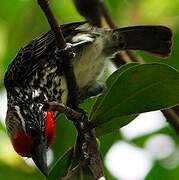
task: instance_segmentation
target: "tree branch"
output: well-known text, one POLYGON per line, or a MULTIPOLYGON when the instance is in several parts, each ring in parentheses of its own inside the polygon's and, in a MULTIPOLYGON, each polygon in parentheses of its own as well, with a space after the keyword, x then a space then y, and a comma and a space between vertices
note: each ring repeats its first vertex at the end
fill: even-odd
POLYGON ((170 109, 164 110, 162 112, 166 118, 168 122, 173 128, 178 135, 179 133, 179 106, 177 106, 170 109))
POLYGON ((104 173, 102 164, 100 156, 99 149, 96 137, 95 132, 96 131, 92 130, 88 132, 84 135, 88 148, 89 162, 89 166, 94 175, 96 179, 101 179, 99 178, 104 177, 104 173))
MULTIPOLYGON (((83 114, 76 111, 70 108, 64 104, 62 103, 53 102, 49 102, 47 106, 48 111, 59 111, 60 113, 64 113, 67 117, 71 119, 75 122, 76 128, 78 132, 78 137, 79 137, 77 141, 78 143, 75 151, 82 152, 87 154, 88 155, 89 163, 90 164, 88 164, 96 179, 98 179, 104 176, 103 168, 102 167, 102 163, 100 157, 97 140, 96 139, 95 133, 89 121, 88 122, 88 117, 82 118, 83 114), (86 148, 85 152, 82 149, 83 144, 86 144, 86 148)), ((66 179, 67 179, 73 175, 74 175, 81 166, 80 164, 78 167, 79 168, 74 168, 70 170, 68 174, 63 178, 66 179)), ((76 156, 76 152, 75 152, 74 156, 76 156)), ((78 152, 77 155, 78 157, 78 152)))
POLYGON ((113 29, 117 27, 113 21, 112 18, 109 13, 103 1, 101 0, 99 0, 99 5, 103 15, 107 23, 111 29, 113 29))
POLYGON ((74 110, 62 103, 53 102, 49 102, 47 106, 48 111, 57 111, 61 113, 63 113, 68 117, 71 119, 78 119, 80 120, 82 116, 82 114, 74 110))
POLYGON ((54 33, 55 34, 57 47, 60 49, 62 49, 66 47, 66 43, 60 28, 59 27, 58 23, 51 10, 49 4, 48 0, 37 0, 39 5, 43 11, 48 21, 48 24, 49 22, 51 28, 54 33))

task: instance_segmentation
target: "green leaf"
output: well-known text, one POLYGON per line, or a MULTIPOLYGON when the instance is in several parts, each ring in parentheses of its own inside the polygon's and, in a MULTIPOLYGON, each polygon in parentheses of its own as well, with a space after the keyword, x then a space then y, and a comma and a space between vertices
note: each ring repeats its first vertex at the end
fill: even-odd
MULTIPOLYGON (((8 161, 6 158, 6 162, 5 162, 1 160, 0 161, 0 179, 13 180, 11 179, 16 180, 24 180, 22 179, 31 180, 42 180, 44 179, 44 175, 38 171, 34 171, 31 167, 28 166, 23 163, 20 163, 12 165, 13 164, 9 165, 8 166, 8 161)), ((12 160, 11 158, 10 160, 12 160)))
POLYGON ((80 108, 84 109, 87 113, 90 113, 93 106, 97 98, 98 97, 93 97, 88 99, 86 99, 81 105, 80 103, 80 108))
MULTIPOLYGON (((105 122, 104 124, 100 124, 100 125, 96 127, 96 133, 97 137, 104 136, 115 131, 131 122, 133 120, 138 116, 136 115, 131 115, 133 116, 128 116, 117 118, 115 118, 110 121, 105 122)), ((139 63, 129 63, 122 66, 109 77, 106 82, 107 88, 109 90, 115 82, 120 74, 121 74, 128 69, 135 66, 139 65, 139 63)), ((100 103, 103 98, 103 96, 102 96, 98 98, 94 106, 93 105, 93 109, 92 113, 100 103)))
POLYGON ((145 180, 178 180, 179 176, 179 166, 171 166, 171 165, 173 161, 173 160, 171 159, 176 158, 178 157, 174 155, 174 157, 170 159, 169 158, 167 163, 167 161, 160 162, 162 161, 156 161, 156 162, 151 170, 145 178, 145 180))
POLYGON ((128 69, 121 74, 119 70, 119 75, 115 81, 115 82, 107 92, 103 97, 102 95, 100 102, 93 113, 91 117, 92 122, 97 126, 101 124, 119 117, 127 116, 155 110, 164 109, 174 106, 179 104, 179 75, 178 71, 167 65, 158 63, 153 63, 151 64, 147 64, 139 65, 132 67, 128 69))
POLYGON ((58 180, 62 178, 66 174, 69 167, 70 166, 73 153, 73 148, 70 148, 57 162, 50 172, 49 176, 45 179, 48 180, 58 180))
MULTIPOLYGON (((126 64, 122 66, 109 77, 106 82, 107 89, 108 91, 104 94, 107 94, 109 90, 115 82, 116 79, 117 81, 118 76, 126 70, 137 65, 139 65, 139 63, 130 63, 126 64)), ((98 98, 93 106, 91 113, 91 115, 92 115, 100 103, 103 98, 103 96, 102 96, 98 97, 98 98)))
POLYGON ((85 166, 80 168, 79 171, 72 177, 68 179, 70 180, 94 180, 94 177, 89 167, 87 165, 85 166))
POLYGON ((153 136, 155 136, 159 134, 161 134, 165 135, 169 137, 171 137, 171 138, 175 143, 176 144, 178 145, 179 143, 178 138, 178 134, 176 134, 176 133, 173 129, 172 127, 168 126, 165 127, 155 132, 150 133, 143 136, 140 136, 135 138, 129 141, 132 143, 141 148, 144 148, 145 146, 146 141, 153 136))
POLYGON ((68 149, 74 145, 76 138, 76 130, 74 126, 64 115, 60 115, 60 116, 56 121, 56 138, 52 147, 52 149, 54 153, 54 157, 55 161, 65 153, 68 149))
POLYGON ((118 78, 120 74, 121 74, 128 69, 132 67, 140 65, 140 63, 134 62, 130 63, 129 63, 122 66, 117 70, 107 79, 106 84, 108 89, 112 87, 112 86, 118 78))
POLYGON ((131 116, 127 116, 116 118, 113 119, 104 123, 100 124, 95 128, 97 137, 105 136, 106 135, 110 133, 114 132, 120 128, 128 124, 135 119, 138 115, 129 115, 131 116))
MULTIPOLYGON (((103 137, 100 137, 100 151, 103 161, 105 158, 107 153, 113 144, 121 140, 122 140, 122 136, 119 131, 115 131, 115 132, 109 134, 103 137)), ((106 168, 104 163, 104 168, 105 176, 107 180, 117 180, 117 179, 113 177, 107 168, 107 166, 106 168)))
POLYGON ((99 138, 100 142, 99 148, 100 146, 100 152, 103 158, 105 158, 106 155, 109 150, 114 143, 119 141, 122 140, 122 136, 119 131, 115 131, 115 132, 109 134, 103 137, 101 137, 99 138))
POLYGON ((3 124, 4 123, 0 122, 0 131, 4 132, 5 133, 6 133, 6 129, 3 124))

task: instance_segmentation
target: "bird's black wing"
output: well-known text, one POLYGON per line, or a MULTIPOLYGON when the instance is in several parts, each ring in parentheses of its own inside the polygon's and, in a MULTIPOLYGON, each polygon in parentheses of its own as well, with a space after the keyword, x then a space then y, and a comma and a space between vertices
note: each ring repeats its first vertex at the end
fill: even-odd
MULTIPOLYGON (((54 35, 52 31, 50 31, 38 38, 30 42, 30 43, 20 50, 15 58, 11 63, 8 68, 5 74, 4 81, 5 87, 7 88, 16 86, 20 86, 39 66, 47 61, 50 54, 54 52, 55 46, 55 39, 54 35)), ((87 22, 78 22, 74 23, 71 23, 62 25, 61 28, 63 34, 66 39, 70 34, 73 34, 73 31, 78 27, 87 22)))

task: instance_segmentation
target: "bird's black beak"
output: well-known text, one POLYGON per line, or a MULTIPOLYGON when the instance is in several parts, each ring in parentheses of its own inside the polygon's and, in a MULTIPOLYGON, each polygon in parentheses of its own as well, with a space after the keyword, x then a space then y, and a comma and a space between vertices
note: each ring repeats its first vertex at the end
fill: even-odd
POLYGON ((48 176, 47 158, 46 152, 47 150, 47 144, 46 140, 42 139, 44 140, 41 140, 39 144, 36 147, 33 153, 32 152, 32 156, 31 156, 34 162, 41 172, 46 176, 48 176))

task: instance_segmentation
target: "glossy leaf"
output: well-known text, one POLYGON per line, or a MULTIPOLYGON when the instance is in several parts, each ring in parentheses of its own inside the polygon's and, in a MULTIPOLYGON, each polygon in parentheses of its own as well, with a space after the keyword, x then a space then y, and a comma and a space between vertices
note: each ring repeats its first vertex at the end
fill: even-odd
POLYGON ((110 120, 121 117, 150 111, 168 108, 179 104, 179 75, 178 71, 167 65, 158 63, 154 63, 148 64, 139 65, 129 68, 121 74, 120 72, 117 79, 110 89, 108 91, 102 98, 99 104, 91 117, 93 123, 97 126, 110 120))
POLYGON ((58 180, 65 176, 69 167, 71 163, 71 159, 73 154, 73 148, 71 148, 60 158, 59 159, 55 165, 50 172, 49 176, 45 179, 48 180, 58 180))
MULTIPOLYGON (((110 121, 108 121, 103 124, 103 123, 96 127, 96 134, 98 137, 103 136, 104 136, 109 133, 111 133, 126 125, 137 117, 137 115, 134 115, 130 116, 126 116, 118 118, 115 118, 110 121)), ((139 63, 129 63, 123 66, 119 69, 113 73, 114 74, 110 76, 106 82, 107 88, 109 90, 115 82, 120 74, 121 74, 128 69, 135 66, 139 65, 139 63)), ((103 97, 102 96, 98 98, 94 106, 93 105, 93 109, 92 114, 94 110, 95 112, 95 107, 97 107, 100 103, 103 97)))
MULTIPOLYGON (((116 130, 115 132, 105 135, 107 136, 101 137, 100 138, 100 150, 102 158, 103 159, 105 159, 105 157, 107 153, 110 149, 113 144, 121 140, 122 140, 122 136, 119 131, 116 130)), ((107 180, 118 180, 112 176, 110 172, 105 166, 105 165, 104 163, 104 168, 105 176, 107 180)))
MULTIPOLYGON (((139 65, 139 63, 130 63, 126 64, 122 66, 109 77, 106 82, 107 90, 107 92, 105 94, 109 93, 109 91, 112 86, 115 82, 116 79, 117 81, 118 76, 124 72, 126 70, 134 66, 139 65)), ((93 114, 97 107, 97 105, 98 107, 100 103, 103 98, 103 96, 102 96, 98 97, 98 98, 93 106, 93 108, 91 114, 91 115, 93 114)))
POLYGON ((131 116, 126 116, 112 119, 112 120, 106 122, 101 124, 98 124, 100 125, 96 127, 96 133, 97 137, 105 136, 106 135, 110 133, 114 132, 120 128, 126 125, 135 119, 138 115, 129 115, 131 116))
POLYGON ((54 153, 54 157, 55 161, 65 153, 68 149, 74 145, 76 138, 76 131, 74 126, 73 123, 64 116, 63 115, 59 117, 56 122, 56 138, 52 147, 52 149, 54 153))
POLYGON ((166 160, 162 162, 157 161, 151 170, 146 177, 145 180, 155 180, 159 179, 164 180, 170 180, 168 179, 174 180, 178 180, 179 174, 179 167, 177 166, 175 166, 171 168, 170 167, 172 163, 169 162, 171 162, 173 158, 177 158, 177 157, 175 154, 174 157, 169 158, 168 161, 166 160))
POLYGON ((6 131, 5 127, 1 121, 0 123, 0 131, 4 132, 5 134, 6 132, 6 131))
POLYGON ((83 166, 85 167, 81 167, 79 170, 73 177, 69 178, 69 180, 94 180, 94 177, 89 167, 87 166, 83 166))

